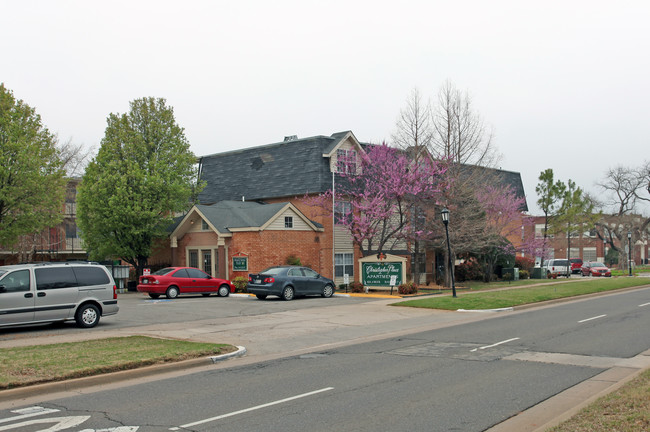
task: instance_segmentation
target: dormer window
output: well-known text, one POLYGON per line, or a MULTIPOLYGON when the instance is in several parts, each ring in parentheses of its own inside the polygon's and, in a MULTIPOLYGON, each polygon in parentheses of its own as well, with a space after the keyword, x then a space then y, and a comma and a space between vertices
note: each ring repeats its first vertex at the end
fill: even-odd
POLYGON ((285 227, 286 229, 290 229, 293 228, 293 217, 291 216, 285 216, 285 227))
POLYGON ((207 231, 209 230, 209 226, 207 222, 204 220, 202 220, 202 224, 201 228, 203 231, 207 231))
POLYGON ((337 149, 337 172, 347 174, 357 174, 357 153, 355 150, 337 149))

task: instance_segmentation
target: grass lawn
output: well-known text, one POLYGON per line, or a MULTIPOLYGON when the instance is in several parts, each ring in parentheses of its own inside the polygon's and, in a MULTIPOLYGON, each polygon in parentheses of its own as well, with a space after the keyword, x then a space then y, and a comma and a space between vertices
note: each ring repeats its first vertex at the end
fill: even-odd
POLYGON ((635 286, 650 285, 650 278, 636 278, 623 277, 619 278, 591 278, 574 282, 558 283, 528 286, 510 285, 513 289, 463 293, 456 298, 450 296, 415 299, 392 304, 392 306, 398 306, 453 310, 463 309, 470 310, 493 309, 503 308, 555 299, 613 290, 635 286))
POLYGON ((4 389, 52 381, 56 381, 136 368, 153 364, 177 361, 206 356, 223 354, 237 349, 231 345, 202 343, 152 338, 141 336, 130 336, 79 342, 0 349, 0 389, 4 389))
POLYGON ((616 391, 601 398, 581 411, 570 419, 549 430, 549 432, 608 432, 612 431, 627 432, 650 431, 650 370, 646 370, 639 376, 616 391))

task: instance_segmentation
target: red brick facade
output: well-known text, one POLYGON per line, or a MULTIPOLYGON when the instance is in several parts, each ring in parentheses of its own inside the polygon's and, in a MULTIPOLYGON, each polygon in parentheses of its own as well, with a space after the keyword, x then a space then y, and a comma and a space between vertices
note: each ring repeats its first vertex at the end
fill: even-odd
POLYGON ((327 277, 332 277, 332 258, 322 250, 324 232, 296 231, 257 231, 255 232, 237 232, 227 241, 229 273, 231 278, 238 276, 246 276, 250 273, 258 272, 270 266, 286 264, 288 256, 294 256, 299 258, 302 264, 313 269, 327 277), (248 256, 248 272, 236 272, 232 270, 232 257, 241 254, 248 256))

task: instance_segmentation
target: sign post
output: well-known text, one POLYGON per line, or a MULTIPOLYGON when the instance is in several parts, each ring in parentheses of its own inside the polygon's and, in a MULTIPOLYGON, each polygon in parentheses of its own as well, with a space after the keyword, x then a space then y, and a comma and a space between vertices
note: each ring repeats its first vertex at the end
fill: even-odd
POLYGON ((391 295, 393 295, 393 287, 396 285, 397 277, 396 275, 391 275, 390 277, 391 295))

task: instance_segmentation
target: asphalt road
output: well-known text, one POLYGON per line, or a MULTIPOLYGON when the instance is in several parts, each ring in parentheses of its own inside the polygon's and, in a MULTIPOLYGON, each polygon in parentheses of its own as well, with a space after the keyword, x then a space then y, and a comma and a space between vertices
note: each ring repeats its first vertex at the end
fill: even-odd
POLYGON ((47 430, 141 432, 179 430, 214 431, 482 431, 607 369, 650 348, 650 288, 514 313, 507 313, 491 319, 336 348, 270 361, 238 365, 235 360, 198 373, 48 401, 35 406, 18 406, 0 411, 0 430, 11 430, 22 424, 21 432, 47 430), (52 430, 54 418, 69 425, 52 430))

